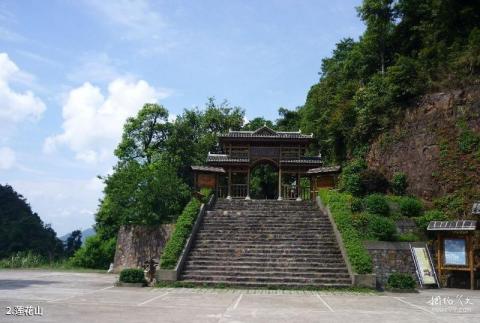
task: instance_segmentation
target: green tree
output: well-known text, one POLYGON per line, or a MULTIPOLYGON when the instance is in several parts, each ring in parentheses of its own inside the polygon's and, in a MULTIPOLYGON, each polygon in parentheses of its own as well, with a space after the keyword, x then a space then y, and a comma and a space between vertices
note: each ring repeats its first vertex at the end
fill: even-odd
POLYGON ((135 161, 131 161, 116 168, 113 174, 105 178, 104 198, 96 215, 96 230, 106 238, 115 237, 121 225, 132 224, 154 225, 171 221, 180 213, 189 196, 189 191, 187 185, 177 177, 175 169, 170 165, 160 160, 150 164, 141 164, 135 161))
POLYGON ((153 157, 165 149, 165 142, 171 129, 170 123, 168 123, 168 111, 162 106, 155 104, 145 104, 135 117, 128 118, 125 124, 122 139, 115 152, 115 154, 121 162, 134 160, 140 163, 151 163, 153 157))
POLYGON ((264 126, 266 126, 272 129, 275 129, 276 127, 273 123, 273 122, 262 117, 258 117, 253 119, 246 124, 244 125, 243 130, 254 131, 264 126))
POLYGON ((65 243, 65 255, 66 257, 70 257, 81 247, 82 243, 82 232, 79 230, 75 230, 70 233, 65 243))
POLYGON ((276 121, 276 125, 275 128, 280 131, 297 131, 300 129, 300 125, 301 117, 299 111, 300 107, 298 107, 294 110, 289 110, 286 108, 280 107, 278 111, 279 117, 276 121))
POLYGON ((29 251, 49 258, 50 261, 63 256, 63 243, 57 238, 56 233, 49 225, 45 225, 36 212, 34 213, 24 197, 16 192, 10 185, 0 185, 0 258, 6 257, 12 254, 23 251, 29 251))

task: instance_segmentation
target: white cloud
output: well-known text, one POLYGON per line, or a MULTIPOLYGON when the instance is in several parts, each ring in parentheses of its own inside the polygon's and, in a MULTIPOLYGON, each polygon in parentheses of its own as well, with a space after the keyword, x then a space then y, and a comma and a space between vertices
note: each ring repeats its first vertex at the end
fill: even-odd
POLYGON ((87 82, 69 92, 63 108, 63 133, 47 138, 44 144, 44 151, 48 153, 53 151, 60 145, 65 145, 75 153, 77 159, 90 163, 108 160, 113 154, 113 150, 120 140, 124 123, 127 118, 135 115, 145 103, 153 103, 167 96, 167 93, 155 89, 143 80, 135 82, 120 78, 111 82, 108 86, 108 93, 105 97, 99 88, 87 82))
POLYGON ((11 148, 7 147, 0 147, 0 170, 7 170, 11 168, 15 165, 16 159, 16 155, 14 151, 11 148))
POLYGON ((46 107, 42 100, 30 91, 21 92, 12 89, 11 82, 18 82, 27 84, 33 80, 33 76, 20 70, 17 66, 9 57, 7 53, 0 53, 0 122, 19 122, 28 119, 35 120, 39 119, 42 114, 46 109, 46 107))

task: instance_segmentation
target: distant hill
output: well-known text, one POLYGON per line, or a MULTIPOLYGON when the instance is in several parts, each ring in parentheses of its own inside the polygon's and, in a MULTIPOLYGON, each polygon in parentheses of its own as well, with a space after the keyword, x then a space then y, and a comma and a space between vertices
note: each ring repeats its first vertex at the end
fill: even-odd
MULTIPOLYGON (((82 244, 85 240, 85 239, 95 234, 95 230, 93 228, 89 228, 82 231, 82 244)), ((70 233, 69 233, 65 235, 60 237, 60 238, 64 243, 70 235, 70 233)))

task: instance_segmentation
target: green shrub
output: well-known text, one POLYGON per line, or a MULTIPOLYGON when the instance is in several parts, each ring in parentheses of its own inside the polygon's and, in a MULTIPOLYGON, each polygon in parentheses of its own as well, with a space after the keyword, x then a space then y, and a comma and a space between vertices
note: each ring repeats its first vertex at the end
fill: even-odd
POLYGON ((340 177, 339 187, 342 191, 347 192, 355 196, 360 196, 363 194, 363 190, 362 185, 360 173, 368 167, 363 159, 354 159, 344 167, 342 173, 340 177))
POLYGON ((395 223, 392 219, 383 217, 377 215, 366 213, 361 213, 359 214, 354 214, 352 217, 352 224, 357 230, 362 240, 388 241, 392 241, 396 240, 396 227, 395 223))
POLYGON ((200 190, 200 194, 203 196, 202 201, 203 203, 207 203, 209 199, 213 192, 213 190, 209 188, 203 188, 200 190))
POLYGON ((385 216, 388 216, 390 212, 390 209, 386 199, 383 195, 379 194, 372 194, 364 198, 363 203, 364 201, 365 210, 373 214, 385 216))
POLYGON ((383 174, 375 170, 371 169, 366 169, 360 172, 360 178, 362 194, 381 193, 386 193, 388 189, 389 185, 388 181, 383 174))
POLYGON ((361 198, 353 197, 351 203, 351 211, 355 213, 362 212, 364 208, 362 199, 361 198))
POLYGON ((415 289, 416 285, 416 282, 412 275, 407 273, 392 273, 389 277, 387 283, 387 288, 401 289, 412 290, 410 289, 415 289))
POLYGON ((116 239, 114 238, 104 240, 98 233, 95 235, 87 238, 85 242, 80 249, 77 250, 72 258, 70 258, 70 263, 72 266, 79 267, 99 269, 108 269, 110 264, 114 259, 116 244, 116 239))
POLYGON ((426 231, 427 228, 430 221, 444 221, 448 220, 448 218, 446 214, 438 210, 431 210, 426 212, 421 216, 416 218, 415 221, 417 225, 417 226, 426 231))
POLYGON ((396 240, 396 227, 395 222, 391 219, 378 216, 374 215, 370 215, 369 220, 367 225, 368 235, 375 240, 384 241, 392 241, 396 240))
POLYGON ((423 212, 423 206, 421 202, 417 199, 412 197, 406 197, 401 199, 399 203, 400 211, 401 215, 408 217, 416 217, 420 216, 423 212))
POLYGON ((398 241, 405 242, 410 242, 421 241, 421 238, 416 234, 412 232, 405 232, 407 233, 403 233, 398 236, 398 241))
POLYGON ((372 271, 372 259, 363 245, 362 239, 358 231, 352 224, 352 213, 350 207, 351 199, 351 195, 332 190, 322 189, 319 194, 323 203, 330 209, 333 218, 340 233, 350 262, 355 272, 360 274, 371 273, 372 271))
POLYGON ((404 195, 406 194, 406 190, 408 186, 408 183, 406 174, 399 172, 400 173, 395 173, 393 177, 391 182, 390 187, 393 193, 397 195, 404 195))
POLYGON ((145 283, 144 271, 143 269, 133 268, 129 268, 127 269, 123 269, 120 273, 119 281, 121 282, 128 283, 145 283))
POLYGON ((198 213, 201 204, 199 200, 193 197, 192 199, 185 207, 182 213, 178 218, 175 226, 175 230, 165 246, 163 253, 160 260, 160 267, 164 269, 173 269, 176 265, 179 257, 184 247, 186 241, 190 234, 198 213))

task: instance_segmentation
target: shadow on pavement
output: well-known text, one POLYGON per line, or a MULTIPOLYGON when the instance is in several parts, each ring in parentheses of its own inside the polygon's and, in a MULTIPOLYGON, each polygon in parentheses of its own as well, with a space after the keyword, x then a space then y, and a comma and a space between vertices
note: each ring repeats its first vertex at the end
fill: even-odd
POLYGON ((60 282, 55 281, 35 280, 18 280, 0 279, 0 290, 11 290, 25 288, 29 287, 33 285, 49 285, 53 284, 62 283, 60 282))

